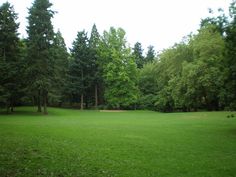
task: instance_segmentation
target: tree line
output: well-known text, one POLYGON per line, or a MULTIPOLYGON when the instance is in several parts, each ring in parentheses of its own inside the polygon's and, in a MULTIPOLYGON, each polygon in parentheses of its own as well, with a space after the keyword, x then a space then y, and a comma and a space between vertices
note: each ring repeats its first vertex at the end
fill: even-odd
POLYGON ((236 11, 235 0, 230 4, 228 16, 220 9, 220 15, 203 19, 197 34, 191 34, 184 38, 182 42, 176 44, 172 47, 164 50, 160 54, 156 53, 153 46, 149 46, 145 56, 142 44, 138 42, 132 47, 127 43, 124 29, 112 27, 101 35, 94 24, 90 34, 83 30, 78 32, 69 53, 60 31, 55 32, 51 21, 55 13, 51 8, 52 4, 47 0, 35 0, 29 10, 27 31, 28 37, 20 40, 18 32, 17 14, 11 4, 7 2, 0 5, 0 106, 6 108, 8 113, 12 111, 15 105, 37 105, 37 111, 47 113, 47 106, 70 107, 85 109, 147 109, 167 112, 178 111, 195 111, 199 109, 218 110, 229 109, 236 110, 236 11))

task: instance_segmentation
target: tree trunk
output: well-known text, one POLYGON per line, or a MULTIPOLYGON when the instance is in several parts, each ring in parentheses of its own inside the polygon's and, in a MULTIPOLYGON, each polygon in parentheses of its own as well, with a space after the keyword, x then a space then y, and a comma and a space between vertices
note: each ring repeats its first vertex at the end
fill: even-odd
POLYGON ((86 110, 87 108, 88 110, 89 105, 88 101, 88 97, 84 97, 85 102, 84 100, 84 102, 86 110))
POLYGON ((6 61, 6 53, 5 48, 4 46, 3 53, 3 60, 6 61))
MULTIPOLYGON (((83 108, 84 102, 84 96, 82 92, 81 97, 81 110, 83 110, 84 106, 83 108)), ((81 76, 82 82, 84 85, 84 80, 83 82, 84 77, 83 68, 81 71, 81 76)))
POLYGON ((11 98, 10 105, 10 112, 13 113, 14 111, 14 104, 12 99, 11 98))
POLYGON ((12 108, 10 110, 12 114, 14 112, 14 108, 13 103, 10 108, 12 108))
POLYGON ((10 107, 8 103, 7 106, 7 114, 10 114, 10 107))
POLYGON ((95 108, 97 108, 98 104, 98 87, 96 83, 95 88, 95 108))
POLYGON ((82 93, 81 95, 81 110, 83 110, 84 101, 83 98, 84 100, 84 95, 82 93))
POLYGON ((32 96, 32 102, 35 107, 36 105, 36 100, 37 100, 35 96, 32 96))
POLYGON ((45 92, 43 96, 43 102, 44 110, 44 114, 47 115, 48 114, 47 109, 47 92, 45 92))
POLYGON ((38 108, 37 112, 42 112, 41 103, 41 97, 40 90, 38 90, 38 101, 37 99, 38 108))

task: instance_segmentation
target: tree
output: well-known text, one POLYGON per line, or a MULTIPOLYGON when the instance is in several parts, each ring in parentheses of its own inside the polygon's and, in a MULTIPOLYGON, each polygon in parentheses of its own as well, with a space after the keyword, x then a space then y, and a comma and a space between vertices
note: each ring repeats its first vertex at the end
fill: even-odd
POLYGON ((133 56, 135 59, 136 64, 138 68, 143 68, 144 63, 145 63, 144 59, 142 46, 141 43, 137 42, 136 42, 133 49, 133 56))
POLYGON ((110 108, 120 109, 121 108, 128 108, 136 103, 138 96, 137 80, 137 76, 136 65, 131 53, 131 49, 126 47, 125 32, 124 30, 120 28, 116 29, 111 27, 109 32, 105 31, 102 39, 103 43, 101 47, 101 55, 103 59, 103 76, 105 84, 105 98, 107 103, 110 108))
POLYGON ((154 46, 150 46, 152 45, 148 46, 148 49, 147 54, 145 60, 146 63, 149 63, 154 61, 155 57, 155 53, 154 46))
POLYGON ((236 108, 236 79, 235 81, 236 75, 236 1, 234 0, 233 0, 230 6, 229 10, 231 21, 228 26, 226 30, 226 35, 227 33, 226 40, 226 47, 227 51, 226 58, 226 65, 228 76, 226 83, 227 95, 227 103, 230 107, 231 109, 235 110, 236 108))
POLYGON ((182 100, 182 96, 180 95, 176 96, 176 91, 181 91, 177 93, 182 93, 182 85, 180 81, 179 83, 179 80, 182 76, 182 65, 184 61, 192 61, 193 56, 191 47, 189 45, 189 39, 185 38, 186 39, 181 42, 182 43, 176 44, 172 47, 163 51, 159 58, 158 62, 156 64, 156 84, 158 87, 156 95, 156 101, 155 103, 156 109, 161 111, 168 112, 172 111, 175 109, 183 109, 182 100))
POLYGON ((215 25, 210 25, 200 29, 199 33, 194 41, 193 40, 194 56, 195 60, 201 69, 205 68, 204 72, 202 72, 199 79, 202 89, 203 93, 203 98, 205 102, 207 108, 210 110, 219 108, 220 96, 219 98, 221 88, 223 87, 225 78, 224 77, 224 73, 223 64, 225 47, 225 43, 223 38, 215 25))
POLYGON ((47 106, 48 94, 51 89, 53 79, 54 75, 54 64, 52 52, 54 38, 54 34, 53 27, 51 20, 53 17, 54 13, 51 9, 52 4, 47 0, 35 0, 32 6, 29 10, 29 15, 28 20, 29 24, 27 28, 28 36, 27 42, 28 50, 28 70, 27 70, 29 78, 28 80, 29 90, 37 95, 38 108, 38 112, 41 112, 41 106, 43 102, 44 114, 47 114, 47 106))
POLYGON ((66 45, 63 37, 62 36, 61 32, 58 30, 59 31, 55 34, 54 39, 52 51, 52 53, 54 60, 54 75, 53 79, 52 88, 49 93, 50 97, 49 103, 56 105, 61 105, 64 100, 65 102, 65 98, 66 80, 66 76, 68 72, 68 62, 69 55, 67 51, 66 45))
POLYGON ((155 110, 156 94, 158 90, 157 79, 157 75, 156 71, 157 65, 156 63, 148 63, 140 70, 138 80, 138 84, 140 92, 139 105, 141 109, 146 109, 155 110))
POLYGON ((215 25, 208 25, 201 28, 198 33, 191 42, 193 49, 193 56, 194 60, 190 63, 186 62, 183 65, 182 79, 181 80, 182 86, 181 90, 185 92, 181 94, 183 100, 184 98, 185 106, 189 109, 207 108, 209 110, 215 110, 219 109, 222 104, 221 101, 221 93, 224 83, 225 78, 224 75, 223 61, 224 57, 225 45, 223 38, 220 33, 217 29, 215 25))
POLYGON ((92 84, 91 84, 94 89, 94 101, 95 99, 94 105, 96 109, 98 105, 99 95, 99 91, 101 92, 103 86, 102 85, 103 81, 101 72, 101 68, 99 66, 99 52, 100 36, 97 30, 97 28, 95 24, 94 24, 92 28, 91 35, 89 41, 90 59, 90 72, 92 80, 92 84))
MULTIPOLYGON (((208 17, 204 19, 201 20, 201 25, 200 23, 201 28, 205 26, 214 25, 216 29, 217 31, 218 29, 218 33, 219 31, 221 35, 225 35, 224 34, 226 31, 226 29, 228 25, 228 19, 223 10, 223 9, 220 8, 219 10, 218 8, 218 13, 220 14, 216 17, 208 17)), ((214 15, 214 13, 212 9, 210 9, 209 12, 212 15, 214 15)))
POLYGON ((222 98, 226 92, 222 90, 225 78, 224 61, 224 56, 225 46, 224 39, 217 27, 209 24, 202 27, 197 35, 189 36, 188 39, 168 49, 163 51, 156 63, 146 65, 141 71, 140 82, 140 88, 143 98, 148 97, 149 101, 145 103, 147 107, 153 109, 151 105, 155 105, 155 109, 166 112, 177 110, 183 110, 185 111, 196 110, 200 108, 206 108, 209 110, 216 110, 225 106, 222 98), (151 97, 147 96, 151 94, 151 97))
POLYGON ((76 101, 80 101, 80 108, 83 109, 84 107, 84 98, 88 88, 89 88, 91 83, 90 66, 91 68, 89 61, 89 53, 88 40, 87 33, 84 31, 80 31, 82 32, 78 32, 77 37, 73 43, 73 45, 71 51, 72 61, 70 62, 69 73, 69 80, 68 89, 72 96, 72 97, 76 97, 75 99, 76 101), (80 95, 80 99, 78 99, 79 94, 80 95))
POLYGON ((19 23, 16 23, 17 18, 17 14, 15 12, 13 7, 10 3, 6 2, 1 5, 0 10, 0 74, 0 102, 6 105, 7 109, 7 112, 13 111, 14 104, 15 104, 18 96, 17 93, 19 92, 20 78, 19 70, 20 68, 19 64, 20 56, 20 42, 17 31, 19 27, 19 23))

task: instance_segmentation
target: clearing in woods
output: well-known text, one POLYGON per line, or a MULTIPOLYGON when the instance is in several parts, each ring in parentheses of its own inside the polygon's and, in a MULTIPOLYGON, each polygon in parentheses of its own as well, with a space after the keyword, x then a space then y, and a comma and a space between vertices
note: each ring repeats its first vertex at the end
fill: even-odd
POLYGON ((236 118, 227 118, 228 112, 207 112, 185 113, 163 113, 144 111, 109 112, 91 111, 82 111, 65 109, 49 108, 49 115, 46 116, 35 113, 35 109, 31 107, 22 107, 16 109, 15 113, 11 115, 0 114, 0 176, 74 176, 72 177, 80 176, 84 177, 99 176, 103 177, 110 176, 131 177, 162 176, 196 176, 194 177, 205 176, 220 177, 235 176, 236 172, 236 118))

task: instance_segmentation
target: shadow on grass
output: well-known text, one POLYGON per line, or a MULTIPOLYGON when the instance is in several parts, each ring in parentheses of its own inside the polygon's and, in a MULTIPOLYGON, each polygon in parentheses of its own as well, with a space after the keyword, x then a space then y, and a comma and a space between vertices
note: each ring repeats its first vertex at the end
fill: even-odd
POLYGON ((16 107, 14 111, 15 112, 7 113, 6 109, 0 109, 0 117, 1 115, 6 116, 10 116, 8 117, 15 116, 19 116, 17 115, 22 116, 48 116, 55 115, 57 114, 53 112, 49 112, 48 115, 43 114, 43 112, 37 112, 37 110, 33 107, 16 107))
POLYGON ((228 133, 231 135, 235 135, 236 137, 236 127, 234 128, 229 130, 228 133))

